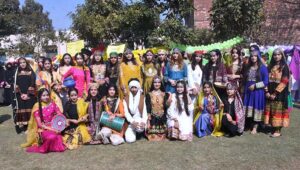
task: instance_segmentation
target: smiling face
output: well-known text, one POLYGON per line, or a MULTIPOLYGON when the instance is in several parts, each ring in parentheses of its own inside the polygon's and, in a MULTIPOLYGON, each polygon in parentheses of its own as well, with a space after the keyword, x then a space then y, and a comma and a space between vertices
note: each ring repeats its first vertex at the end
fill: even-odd
POLYGON ((166 55, 164 53, 160 52, 159 51, 158 56, 159 60, 161 61, 165 61, 166 57, 166 55))
POLYGON ((43 65, 43 58, 39 58, 38 61, 39 68, 40 66, 42 69, 43 65))
POLYGON ((117 57, 116 56, 112 56, 110 57, 110 61, 112 64, 116 64, 117 62, 117 57))
POLYGON ((92 97, 96 97, 98 93, 98 89, 95 87, 91 87, 90 90, 90 94, 92 97))
POLYGON ((146 56, 146 60, 147 62, 151 62, 153 59, 153 54, 151 52, 147 52, 146 56))
POLYGON ((42 102, 48 103, 50 101, 50 97, 48 92, 46 91, 44 91, 41 96, 40 99, 42 102))
POLYGON ((176 86, 176 90, 178 94, 183 94, 184 90, 184 84, 182 83, 178 83, 176 86))
POLYGON ((175 53, 174 52, 172 56, 175 61, 178 60, 179 56, 179 54, 180 53, 176 52, 175 53))
POLYGON ((250 58, 251 62, 253 63, 257 63, 258 61, 258 54, 255 52, 253 52, 250 58))
POLYGON ((226 91, 228 96, 233 96, 235 94, 235 90, 230 88, 227 88, 226 91))
POLYGON ((78 95, 76 91, 75 92, 74 90, 70 92, 70 96, 69 97, 71 102, 76 103, 78 99, 78 95))
POLYGON ((231 55, 234 60, 238 59, 239 58, 238 51, 237 49, 233 49, 231 55))
POLYGON ((132 60, 133 56, 133 54, 132 53, 128 53, 126 56, 127 60, 130 60, 128 61, 132 60))
POLYGON ((161 80, 158 78, 157 78, 153 80, 153 86, 155 90, 159 90, 161 87, 161 80))
POLYGON ((201 62, 202 58, 202 56, 198 54, 195 56, 195 60, 197 63, 201 62))

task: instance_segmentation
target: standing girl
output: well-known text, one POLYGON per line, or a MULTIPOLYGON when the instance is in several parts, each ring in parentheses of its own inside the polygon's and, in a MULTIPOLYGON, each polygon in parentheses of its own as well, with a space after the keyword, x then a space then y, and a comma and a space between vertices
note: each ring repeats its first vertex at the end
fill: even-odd
POLYGON ((158 74, 158 72, 154 62, 154 55, 152 51, 151 50, 147 50, 145 54, 145 59, 143 65, 141 67, 143 82, 143 86, 144 94, 147 94, 149 92, 151 84, 152 84, 153 78, 154 76, 158 74))
POLYGON ((256 134, 259 123, 263 120, 263 114, 265 107, 265 95, 264 88, 267 87, 268 83, 268 71, 266 67, 261 61, 260 53, 257 51, 253 51, 250 56, 249 64, 246 66, 244 74, 244 105, 245 113, 250 120, 252 125, 252 129, 251 134, 256 134))
POLYGON ((103 54, 101 51, 97 50, 96 50, 93 55, 93 56, 90 67, 91 68, 92 76, 91 76, 93 81, 99 85, 99 91, 98 95, 100 96, 101 99, 104 95, 105 97, 107 82, 105 81, 106 65, 103 60, 103 54))
POLYGON ((273 53, 270 64, 268 69, 269 71, 269 83, 267 88, 265 89, 266 93, 267 102, 265 110, 265 124, 271 124, 274 130, 272 137, 277 137, 281 136, 281 127, 288 127, 289 123, 288 97, 289 93, 288 87, 289 83, 289 79, 290 75, 288 66, 287 66, 284 54, 280 49, 276 49, 273 53))

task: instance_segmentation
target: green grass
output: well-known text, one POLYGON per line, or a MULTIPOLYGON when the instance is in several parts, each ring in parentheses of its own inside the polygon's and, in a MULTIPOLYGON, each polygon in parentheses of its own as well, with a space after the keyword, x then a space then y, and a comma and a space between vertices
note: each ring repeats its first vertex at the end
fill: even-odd
POLYGON ((27 153, 19 145, 25 141, 25 135, 17 135, 14 130, 10 107, 0 107, 0 135, 0 169, 84 169, 187 169, 241 169, 245 170, 250 169, 300 169, 300 114, 299 109, 294 109, 291 115, 291 126, 282 131, 283 136, 275 139, 269 137, 269 135, 262 133, 255 135, 251 135, 246 131, 243 136, 231 138, 222 137, 218 138, 214 137, 208 137, 200 139, 194 136, 193 142, 170 141, 160 142, 149 142, 144 139, 132 144, 125 144, 115 147, 110 145, 84 146, 76 150, 59 153, 39 154, 27 153))

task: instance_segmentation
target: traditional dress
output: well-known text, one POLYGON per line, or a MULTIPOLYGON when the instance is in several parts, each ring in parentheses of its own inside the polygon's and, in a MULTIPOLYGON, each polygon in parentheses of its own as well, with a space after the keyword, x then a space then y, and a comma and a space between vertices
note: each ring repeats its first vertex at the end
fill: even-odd
POLYGON ((85 97, 87 93, 87 90, 89 86, 90 80, 90 71, 88 67, 84 67, 84 71, 82 66, 73 66, 63 75, 63 79, 68 78, 66 77, 72 76, 76 83, 75 87, 78 91, 78 96, 81 97, 85 97), (85 96, 82 95, 85 94, 85 96))
POLYGON ((39 90, 39 87, 43 86, 49 90, 50 90, 52 85, 55 83, 57 83, 57 73, 55 72, 49 73, 51 72, 45 71, 40 71, 38 74, 39 79, 36 80, 36 85, 39 90))
POLYGON ((129 123, 129 125, 125 133, 125 138, 126 142, 131 143, 136 141, 136 133, 140 133, 144 131, 145 127, 141 127, 141 125, 139 125, 139 128, 137 128, 133 127, 132 123, 135 122, 136 122, 139 124, 144 123, 146 126, 147 120, 147 113, 145 101, 145 98, 140 89, 134 97, 130 91, 130 94, 123 99, 123 103, 125 114, 126 119, 129 123))
MULTIPOLYGON (((227 73, 227 74, 236 75, 241 75, 242 73, 242 64, 240 63, 232 63, 226 67, 227 73)), ((235 79, 233 80, 228 80, 229 82, 234 84, 238 87, 240 87, 241 79, 235 79)))
POLYGON ((251 67, 247 73, 245 74, 247 74, 246 78, 247 78, 246 82, 244 86, 244 106, 245 112, 248 118, 252 118, 253 121, 258 122, 262 121, 263 119, 263 114, 265 107, 266 102, 265 101, 265 94, 264 89, 268 84, 268 72, 267 68, 263 65, 261 65, 259 70, 253 67, 251 67), (252 85, 255 85, 255 89, 252 91, 248 88, 252 85))
MULTIPOLYGON (((123 137, 128 126, 126 122, 123 126, 122 130, 119 132, 108 127, 103 126, 100 132, 102 134, 103 142, 108 141, 108 142, 110 141, 112 145, 119 145, 125 142, 123 137)), ((106 100, 107 102, 103 104, 103 110, 105 110, 109 115, 113 115, 116 117, 122 118, 125 119, 125 114, 122 100, 120 100, 120 98, 115 97, 117 98, 106 97, 106 100)))
POLYGON ((206 64, 203 70, 203 82, 210 82, 213 84, 216 91, 218 95, 221 99, 223 101, 226 94, 225 85, 228 81, 227 73, 225 65, 222 63, 217 64, 219 65, 214 65, 206 64), (216 86, 217 83, 221 84, 223 87, 216 86))
POLYGON ((88 112, 88 116, 89 114, 88 121, 89 119, 88 126, 89 134, 91 135, 92 139, 90 142, 90 144, 100 144, 101 142, 102 141, 97 138, 97 132, 99 132, 100 126, 99 121, 101 114, 101 102, 96 100, 97 99, 91 99, 90 103, 89 101, 88 112))
POLYGON ((157 75, 158 73, 158 72, 154 64, 152 63, 148 64, 145 64, 141 66, 142 75, 143 81, 143 86, 144 94, 147 94, 149 92, 153 79, 153 77, 157 75))
POLYGON ((198 137, 202 137, 211 135, 214 136, 223 136, 223 134, 221 131, 221 124, 223 113, 223 109, 220 109, 221 100, 220 99, 215 91, 216 90, 213 90, 213 94, 211 94, 208 96, 204 96, 203 90, 200 94, 199 93, 198 99, 196 104, 197 108, 195 108, 195 115, 193 123, 194 123, 195 128, 195 132, 198 137), (200 105, 203 109, 201 110, 199 109, 200 105))
POLYGON ((226 115, 223 115, 222 122, 222 131, 230 135, 230 136, 234 136, 240 134, 242 134, 244 130, 245 120, 245 113, 243 109, 243 103, 241 98, 237 90, 233 101, 230 103, 226 97, 226 100, 224 102, 224 111, 222 112, 229 114, 232 118, 232 120, 236 121, 236 125, 234 125, 230 122, 228 120, 226 115))
POLYGON ((27 125, 30 118, 32 108, 36 100, 35 97, 35 75, 33 71, 26 71, 22 70, 22 71, 17 70, 16 72, 15 79, 15 85, 14 83, 15 91, 16 105, 14 109, 16 109, 15 119, 16 125, 20 126, 27 125), (22 100, 21 97, 22 94, 26 94, 30 97, 29 98, 28 100, 22 100))
POLYGON ((61 82, 63 75, 71 68, 72 68, 71 64, 70 66, 63 65, 65 66, 60 66, 57 71, 57 78, 56 76, 57 80, 56 81, 60 83, 64 83, 62 82, 61 82))
POLYGON ((105 77, 109 78, 109 83, 112 84, 119 84, 118 80, 119 78, 119 64, 117 63, 113 65, 114 64, 108 63, 106 67, 105 77))
MULTIPOLYGON (((91 141, 91 137, 88 131, 88 129, 85 123, 86 122, 82 122, 78 124, 76 124, 70 123, 70 126, 65 129, 63 138, 64 142, 68 149, 75 149, 79 147, 79 145, 85 144, 91 141)), ((64 113, 68 120, 69 119, 74 119, 79 120, 80 118, 87 117, 87 113, 88 103, 87 103, 82 99, 77 99, 79 100, 75 103, 77 104, 68 103, 64 110, 64 113)))
POLYGON ((12 104, 13 108, 15 105, 15 103, 13 101, 14 94, 13 94, 15 74, 16 68, 13 66, 9 67, 6 65, 5 75, 5 79, 6 85, 7 85, 11 86, 9 88, 5 88, 4 93, 4 97, 6 105, 7 104, 12 104))
POLYGON ((177 101, 176 96, 176 94, 172 94, 172 101, 167 111, 167 121, 168 133, 168 137, 171 139, 177 139, 186 141, 192 141, 193 135, 193 118, 194 106, 190 98, 189 101, 188 108, 189 116, 186 112, 184 108, 184 103, 182 98, 179 98, 180 101, 177 101), (181 106, 183 109, 181 113, 180 112, 177 107, 177 102, 180 102, 181 106), (176 124, 178 124, 178 128, 174 126, 176 126, 176 124))
POLYGON ((266 124, 270 124, 274 127, 288 127, 289 123, 288 97, 289 93, 288 89, 289 77, 289 69, 287 65, 284 65, 282 69, 278 67, 280 66, 276 65, 270 70, 269 74, 269 78, 268 91, 271 94, 275 94, 276 96, 274 100, 267 99, 267 102, 265 110, 265 122, 266 124))
POLYGON ((42 103, 42 112, 43 118, 40 117, 38 103, 35 104, 32 110, 33 114, 32 117, 35 122, 34 124, 35 134, 30 134, 33 132, 33 128, 29 130, 28 136, 32 135, 37 137, 39 139, 29 145, 27 145, 32 147, 27 148, 27 152, 36 152, 40 153, 57 152, 62 152, 65 150, 65 146, 64 146, 62 137, 61 135, 49 130, 45 130, 41 128, 43 124, 49 127, 51 127, 51 122, 53 117, 58 114, 62 114, 61 109, 53 102, 49 102, 51 103, 42 103))
POLYGON ((169 81, 170 79, 173 80, 177 81, 179 80, 183 80, 187 81, 187 75, 188 75, 187 71, 187 66, 184 62, 182 69, 181 67, 180 69, 178 64, 171 66, 169 62, 166 66, 164 74, 164 79, 166 87, 166 92, 176 93, 175 92, 176 90, 174 86, 173 87, 169 81))
POLYGON ((107 85, 104 79, 105 79, 106 71, 106 64, 94 64, 90 66, 90 70, 91 68, 93 82, 95 82, 99 85, 98 89, 99 93, 98 93, 100 97, 101 98, 106 95, 107 91, 107 85), (101 80, 103 84, 100 84, 100 82, 101 80))
POLYGON ((122 93, 124 92, 122 90, 120 94, 121 99, 122 97, 128 95, 129 93, 128 83, 130 79, 135 78, 137 78, 140 82, 142 85, 142 81, 141 74, 142 76, 141 69, 140 65, 135 65, 131 63, 125 64, 123 61, 120 66, 120 72, 119 79, 120 87, 121 87, 125 86, 126 92, 126 94, 122 93))
MULTIPOLYGON (((190 63, 188 66, 188 86, 189 90, 197 89, 198 93, 200 91, 200 87, 202 83, 202 70, 199 65, 196 65, 194 70, 193 71, 192 66, 190 63)), ((190 93, 191 99, 192 99, 194 104, 195 101, 197 96, 195 94, 191 94, 191 91, 190 93)))
POLYGON ((165 139, 166 138, 167 126, 167 112, 166 114, 167 110, 166 102, 169 97, 168 93, 163 92, 159 90, 159 92, 158 93, 154 91, 150 92, 146 95, 146 102, 148 117, 148 127, 146 131, 146 135, 149 141, 160 141, 165 139))

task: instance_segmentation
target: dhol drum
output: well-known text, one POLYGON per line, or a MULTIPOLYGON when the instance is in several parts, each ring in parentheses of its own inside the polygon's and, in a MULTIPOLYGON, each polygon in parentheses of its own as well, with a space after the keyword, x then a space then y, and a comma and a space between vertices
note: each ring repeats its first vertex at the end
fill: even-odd
POLYGON ((111 121, 109 121, 109 114, 106 112, 102 112, 102 114, 99 121, 101 126, 102 125, 108 127, 119 132, 121 132, 125 122, 125 119, 124 118, 116 117, 111 121))
POLYGON ((60 132, 64 130, 66 128, 67 120, 65 116, 63 115, 57 115, 53 117, 51 123, 51 127, 56 130, 60 132))

